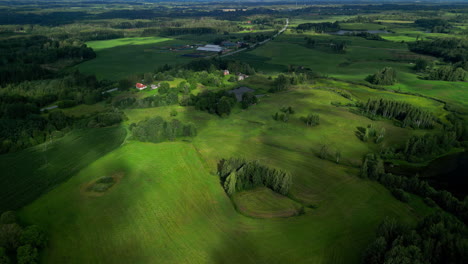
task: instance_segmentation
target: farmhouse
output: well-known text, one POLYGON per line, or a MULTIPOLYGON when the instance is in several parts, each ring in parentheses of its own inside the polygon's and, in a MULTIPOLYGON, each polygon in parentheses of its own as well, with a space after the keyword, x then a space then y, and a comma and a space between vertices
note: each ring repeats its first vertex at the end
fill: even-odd
POLYGON ((147 87, 147 86, 141 83, 136 83, 136 88, 140 90, 146 89, 147 87))
POLYGON ((198 51, 202 51, 219 52, 223 50, 223 48, 221 46, 217 45, 208 44, 202 47, 198 47, 197 49, 198 51))
POLYGON ((224 70, 223 72, 223 76, 224 74, 225 76, 230 74, 229 70, 224 70))

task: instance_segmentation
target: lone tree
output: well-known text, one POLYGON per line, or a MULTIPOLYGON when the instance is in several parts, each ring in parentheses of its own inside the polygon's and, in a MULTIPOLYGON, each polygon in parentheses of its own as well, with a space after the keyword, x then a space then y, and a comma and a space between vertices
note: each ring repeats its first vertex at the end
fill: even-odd
POLYGON ((373 84, 380 85, 393 85, 396 81, 396 72, 393 68, 389 67, 386 67, 372 75, 369 75, 365 80, 373 84))
POLYGON ((242 98, 241 105, 243 109, 247 109, 250 105, 255 104, 258 102, 258 98, 251 92, 247 92, 242 95, 242 98))
POLYGON ((288 89, 290 85, 290 81, 289 78, 282 74, 281 74, 274 80, 273 87, 269 90, 272 92, 276 92, 283 91, 288 89))

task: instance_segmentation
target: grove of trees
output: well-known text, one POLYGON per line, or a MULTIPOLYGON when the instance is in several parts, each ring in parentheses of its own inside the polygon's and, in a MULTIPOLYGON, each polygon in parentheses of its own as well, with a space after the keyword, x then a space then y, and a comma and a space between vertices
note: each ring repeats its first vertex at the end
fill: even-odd
POLYGON ((435 120, 434 116, 428 112, 425 111, 408 103, 387 99, 380 98, 382 99, 370 99, 364 104, 360 104, 361 111, 366 115, 370 117, 379 116, 390 119, 395 119, 401 122, 401 127, 408 127, 428 129, 433 128, 435 120))
POLYGON ((408 177, 395 175, 385 172, 383 161, 377 154, 369 154, 364 157, 362 164, 360 175, 362 178, 366 178, 380 182, 383 185, 390 190, 400 189, 402 191, 415 194, 425 198, 425 201, 434 201, 427 204, 435 203, 443 209, 457 217, 461 221, 466 224, 468 223, 468 199, 461 201, 459 200, 449 192, 444 190, 437 190, 432 187, 425 181, 421 180, 417 177, 408 177))
POLYGON ((363 256, 363 264, 390 264, 401 263, 421 264, 425 263, 430 264, 443 264, 447 263, 462 264, 468 262, 468 243, 466 239, 468 235, 468 231, 465 225, 452 216, 441 213, 436 213, 426 217, 419 222, 416 227, 405 226, 397 222, 395 219, 387 218, 381 223, 376 232, 376 238, 367 248, 363 256))
POLYGON ((232 195, 237 192, 263 186, 283 195, 287 195, 292 185, 292 176, 287 172, 281 170, 270 168, 261 164, 257 161, 247 161, 243 159, 235 158, 228 159, 222 159, 218 164, 218 174, 221 180, 221 183, 228 195, 232 195))
POLYGON ((396 81, 396 72, 393 68, 389 67, 386 67, 367 77, 366 80, 367 81, 373 84, 378 85, 392 85, 397 82, 396 81))
POLYGON ((22 264, 32 264, 39 263, 39 256, 38 251, 46 246, 47 238, 43 230, 38 225, 23 226, 19 223, 15 212, 11 211, 6 211, 1 214, 0 219, 0 264, 11 264, 15 263, 22 264))

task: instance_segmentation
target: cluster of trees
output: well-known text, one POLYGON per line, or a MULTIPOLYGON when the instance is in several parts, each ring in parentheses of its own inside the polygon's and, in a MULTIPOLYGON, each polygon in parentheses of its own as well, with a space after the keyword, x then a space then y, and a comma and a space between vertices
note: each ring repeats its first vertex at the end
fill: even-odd
POLYGON ((428 30, 432 33, 450 33, 450 29, 453 28, 447 20, 439 19, 434 19, 430 18, 432 19, 419 19, 415 20, 414 24, 420 27, 422 27, 428 30))
POLYGON ((463 68, 452 65, 447 65, 443 66, 440 66, 442 67, 432 69, 428 72, 427 79, 432 80, 454 81, 463 81, 468 80, 468 72, 463 69, 463 68))
POLYGON ((307 73, 299 73, 293 72, 293 73, 289 75, 281 74, 278 75, 273 82, 273 86, 268 91, 273 93, 288 90, 291 86, 292 85, 296 85, 303 84, 307 82, 309 77, 307 73))
POLYGON ((391 119, 395 119, 401 121, 402 127, 408 127, 428 129, 433 128, 435 119, 432 114, 421 109, 413 106, 411 104, 393 100, 380 98, 382 99, 368 99, 367 103, 359 105, 364 114, 370 117, 381 116, 385 118, 391 119))
POLYGON ((59 60, 68 59, 75 60, 79 62, 90 59, 95 58, 96 54, 93 50, 80 41, 75 39, 63 40, 55 40, 49 37, 43 36, 29 36, 31 37, 13 38, 5 39, 0 44, 0 87, 8 83, 19 82, 30 80, 41 79, 50 76, 50 72, 40 65, 53 63, 59 60))
POLYGON ((468 59, 468 40, 463 38, 438 38, 433 40, 429 40, 419 41, 408 43, 408 46, 411 51, 418 53, 431 55, 443 58, 445 61, 455 63, 462 63, 464 67, 468 59))
POLYGON ((124 119, 124 113, 117 110, 113 111, 103 112, 99 113, 94 116, 93 116, 87 120, 87 126, 96 128, 97 127, 106 127, 121 123, 124 119))
POLYGON ((299 24, 296 28, 297 30, 308 31, 313 31, 317 33, 330 32, 335 32, 341 29, 341 28, 338 22, 330 23, 332 22, 324 22, 322 23, 307 23, 299 24))
POLYGON ((426 73, 425 78, 431 80, 456 81, 464 81, 468 79, 468 72, 462 67, 466 67, 468 70, 468 66, 467 62, 463 62, 441 66, 437 68, 432 67, 434 66, 432 62, 422 58, 420 58, 415 61, 415 65, 413 69, 419 72, 426 73))
POLYGON ((278 121, 287 122, 289 121, 289 115, 294 114, 295 112, 292 108, 291 106, 287 107, 282 107, 280 110, 280 112, 277 112, 272 116, 274 120, 278 121))
POLYGON ((7 211, 0 215, 0 263, 5 264, 15 263, 22 264, 34 264, 39 262, 39 255, 38 251, 46 246, 47 238, 43 230, 36 225, 33 225, 24 227, 20 225, 14 211, 7 211))
POLYGON ((257 187, 263 186, 283 195, 287 195, 292 185, 292 176, 288 173, 284 171, 267 167, 261 164, 257 161, 247 161, 243 159, 232 158, 221 160, 218 164, 218 174, 221 180, 221 182, 227 194, 232 195, 236 192, 247 190, 257 187))
POLYGON ((444 131, 443 133, 433 134, 427 134, 420 136, 414 135, 407 140, 405 144, 404 148, 396 149, 391 148, 387 149, 382 152, 382 156, 389 159, 402 159, 411 162, 421 162, 429 159, 441 154, 445 153, 451 149, 457 143, 456 136, 456 132, 452 131, 444 131))
POLYGON ((250 92, 247 92, 242 95, 241 106, 244 109, 246 109, 250 106, 257 103, 258 102, 258 98, 256 97, 254 93, 250 92))
POLYGON ((232 108, 236 105, 237 101, 235 95, 224 90, 215 92, 213 91, 205 91, 195 96, 191 94, 190 104, 195 106, 195 108, 202 111, 206 111, 212 114, 216 114, 220 116, 225 116, 230 115, 232 108))
MULTIPOLYGON (((86 119, 80 120, 66 116, 63 112, 55 110, 51 112, 48 116, 41 115, 40 109, 51 103, 56 102, 59 107, 63 108, 72 106, 80 103, 93 104, 105 98, 101 91, 107 87, 107 82, 98 82, 94 76, 88 76, 82 75, 78 71, 64 77, 57 79, 38 81, 24 82, 16 84, 9 84, 0 90, 0 153, 12 152, 42 143, 51 138, 58 131, 66 132, 78 125, 86 128, 88 120, 86 119)), ((98 126, 102 126, 101 122, 97 122, 98 126)))
POLYGON ((358 127, 358 129, 356 132, 356 136, 361 140, 364 142, 369 142, 367 141, 372 140, 376 143, 382 142, 385 136, 386 132, 385 128, 381 128, 380 130, 374 127, 375 126, 371 124, 366 127, 358 127))
POLYGON ((310 114, 304 117, 301 117, 301 120, 308 126, 316 126, 320 124, 320 118, 318 114, 310 114))
POLYGON ((333 151, 331 148, 328 144, 321 144, 319 150, 318 154, 317 156, 321 159, 334 161, 337 163, 339 163, 341 159, 342 154, 340 149, 339 148, 335 148, 333 151))
POLYGON ((252 34, 248 34, 243 37, 243 39, 244 41, 249 42, 261 42, 265 40, 270 38, 271 37, 270 35, 260 34, 250 35, 252 34))
POLYGON ((305 37, 306 42, 305 45, 307 48, 311 48, 312 49, 318 47, 318 46, 326 48, 331 51, 337 53, 344 53, 346 50, 347 46, 347 42, 345 41, 332 39, 328 40, 319 40, 309 37, 305 37))
POLYGON ((374 34, 367 32, 363 31, 365 32, 356 32, 346 33, 345 36, 354 36, 364 38, 368 40, 385 41, 387 41, 378 34, 374 34))
POLYGON ((396 72, 393 68, 389 67, 384 67, 384 68, 380 70, 373 74, 366 77, 366 81, 376 85, 392 85, 397 82, 396 77, 396 72))
POLYGON ((159 94, 142 98, 140 99, 133 97, 129 97, 118 99, 113 102, 113 106, 119 108, 145 108, 171 105, 179 103, 179 90, 176 88, 170 88, 169 83, 165 82, 160 84, 159 90, 159 94))
POLYGON ((129 126, 132 133, 133 138, 140 141, 145 142, 151 142, 156 143, 165 141, 170 140, 174 140, 179 137, 192 137, 196 136, 197 132, 196 128, 193 124, 189 123, 185 124, 176 119, 172 119, 171 121, 166 121, 161 117, 157 116, 139 122, 138 124, 133 123, 129 126))
POLYGON ((382 264, 405 263, 420 264, 424 263, 431 264, 439 264, 452 263, 460 264, 468 262, 468 244, 466 239, 468 232, 466 226, 455 218, 449 215, 441 213, 436 213, 426 217, 418 223, 416 227, 412 228, 403 225, 399 223, 394 219, 386 218, 379 226, 376 233, 376 238, 366 249, 363 256, 363 264, 382 264))
POLYGON ((407 177, 395 175, 389 173, 385 173, 384 165, 383 162, 378 155, 373 154, 369 154, 364 157, 361 169, 360 176, 364 178, 368 178, 379 182, 387 188, 391 190, 400 189, 403 191, 415 194, 423 197, 428 205, 435 204, 439 205, 443 209, 451 213, 466 224, 468 223, 468 199, 461 201, 459 200, 449 192, 444 190, 437 190, 432 187, 425 181, 421 180, 417 177, 407 177))

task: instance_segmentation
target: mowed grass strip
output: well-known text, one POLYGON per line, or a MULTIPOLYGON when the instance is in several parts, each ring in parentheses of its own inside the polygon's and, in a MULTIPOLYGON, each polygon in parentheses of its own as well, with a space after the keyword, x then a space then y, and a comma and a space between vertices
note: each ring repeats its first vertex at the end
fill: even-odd
POLYGON ((91 129, 74 131, 59 139, 17 152, 0 156, 0 211, 17 209, 31 202, 42 194, 68 179, 92 162, 112 150, 116 149, 122 143, 126 133, 122 127, 111 127, 109 128, 91 129))
POLYGON ((244 215, 256 218, 265 218, 288 217, 299 215, 302 205, 292 200, 287 197, 274 192, 266 187, 261 187, 251 190, 235 193, 232 198, 238 211, 244 215))

